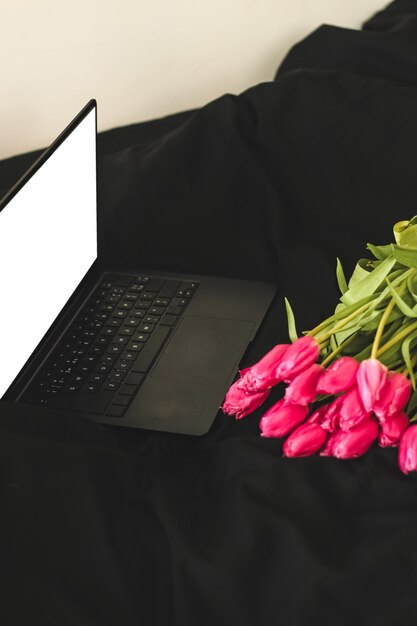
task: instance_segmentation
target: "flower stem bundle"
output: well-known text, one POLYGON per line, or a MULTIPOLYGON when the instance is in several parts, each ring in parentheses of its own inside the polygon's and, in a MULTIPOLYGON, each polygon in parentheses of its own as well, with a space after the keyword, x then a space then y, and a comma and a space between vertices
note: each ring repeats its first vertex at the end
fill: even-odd
POLYGON ((268 437, 287 437, 283 447, 284 456, 306 456, 318 452, 323 456, 350 458, 363 455, 377 438, 380 446, 399 446, 399 467, 406 473, 417 469, 417 425, 411 425, 417 418, 417 217, 394 225, 395 242, 388 245, 367 245, 374 259, 360 259, 347 283, 341 262, 337 259, 336 275, 341 294, 340 300, 332 315, 298 337, 294 315, 289 302, 285 299, 291 344, 277 345, 256 364, 240 372, 240 377, 229 390, 223 405, 223 411, 241 418, 259 407, 269 395, 271 388, 281 382, 287 383, 284 397, 269 409, 260 420, 261 435, 268 437))

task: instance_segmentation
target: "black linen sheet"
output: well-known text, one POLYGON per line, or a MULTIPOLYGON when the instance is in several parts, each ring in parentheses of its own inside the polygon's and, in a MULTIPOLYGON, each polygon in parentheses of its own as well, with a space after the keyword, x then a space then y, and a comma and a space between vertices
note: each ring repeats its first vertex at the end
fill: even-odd
MULTIPOLYGON (((211 431, 202 438, 107 428, 70 413, 8 404, 0 404, 0 622, 6 626, 134 626, 230 625, 251 626, 414 625, 417 613, 417 475, 404 476, 397 467, 397 450, 374 447, 362 458, 350 461, 316 457, 301 459, 282 459, 280 440, 259 438, 259 417, 283 392, 278 386, 263 407, 239 422, 219 412, 211 431)), ((201 109, 99 134, 99 258, 104 266, 123 268, 141 267, 275 281, 279 292, 257 338, 244 357, 243 366, 251 365, 276 343, 288 341, 283 295, 290 299, 299 330, 310 328, 332 312, 339 296, 335 278, 336 255, 340 257, 348 275, 368 243, 389 243, 394 222, 417 215, 417 1, 396 0, 357 31, 324 25, 291 49, 272 81, 255 86, 238 96, 224 95, 201 109)), ((0 190, 6 191, 36 155, 30 154, 0 162, 0 190)))

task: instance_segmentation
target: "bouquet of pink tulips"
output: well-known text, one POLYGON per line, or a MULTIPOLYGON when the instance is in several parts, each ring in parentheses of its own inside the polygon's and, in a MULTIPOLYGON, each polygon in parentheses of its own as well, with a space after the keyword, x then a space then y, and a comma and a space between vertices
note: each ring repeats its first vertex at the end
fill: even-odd
POLYGON ((240 377, 229 389, 222 408, 224 412, 242 418, 258 408, 266 399, 275 385, 282 382, 286 384, 284 397, 268 409, 260 421, 261 436, 285 438, 282 453, 288 457, 307 456, 317 453, 342 459, 354 458, 364 454, 376 439, 381 447, 399 446, 399 468, 405 473, 417 470, 417 419, 417 402, 416 379, 417 353, 412 350, 417 344, 417 216, 408 221, 397 222, 394 227, 395 243, 377 246, 371 244, 367 246, 375 259, 360 259, 348 283, 338 259, 336 272, 337 280, 342 295, 333 315, 298 338, 293 312, 285 299, 291 343, 277 345, 257 363, 239 372, 240 377))

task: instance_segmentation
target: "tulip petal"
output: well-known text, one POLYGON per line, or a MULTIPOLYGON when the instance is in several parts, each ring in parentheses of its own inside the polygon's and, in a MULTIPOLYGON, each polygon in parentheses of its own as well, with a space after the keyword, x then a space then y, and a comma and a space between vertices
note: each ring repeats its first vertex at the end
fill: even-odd
POLYGON ((269 389, 278 383, 282 380, 277 374, 277 368, 289 347, 289 344, 278 344, 273 348, 258 362, 252 366, 241 371, 240 373, 242 377, 238 382, 238 387, 246 392, 253 393, 269 389))
POLYGON ((351 388, 356 384, 356 375, 359 364, 353 357, 340 357, 325 370, 317 384, 317 393, 322 394, 330 394, 335 395, 351 388))
POLYGON ((289 457, 302 457, 311 455, 319 451, 325 442, 328 434, 323 430, 319 424, 313 423, 305 423, 294 430, 285 441, 283 447, 283 455, 289 457))
POLYGON ((381 428, 378 439, 380 447, 398 446, 402 435, 409 426, 410 424, 409 419, 405 412, 399 412, 397 415, 390 419, 381 423, 381 428))
POLYGON ((334 432, 339 429, 340 409, 343 402, 343 396, 338 396, 331 404, 325 405, 327 409, 321 424, 322 428, 330 432, 334 432))
POLYGON ((315 399, 317 394, 316 391, 317 382, 322 374, 323 370, 322 366, 318 364, 313 364, 293 379, 287 388, 285 394, 286 402, 290 402, 296 404, 302 404, 307 405, 315 399))
POLYGON ((288 347, 288 349, 277 368, 276 376, 281 380, 289 381, 311 365, 317 360, 320 352, 320 347, 317 341, 312 336, 305 336, 298 339, 288 347))
POLYGON ((405 430, 400 440, 399 447, 399 453, 398 460, 401 471, 406 474, 412 471, 417 471, 417 425, 412 425, 405 430))
POLYGON ((339 431, 336 436, 331 451, 332 456, 341 459, 345 459, 356 458, 362 455, 367 451, 378 436, 378 425, 376 421, 370 418, 348 432, 339 431))
POLYGON ((349 431, 368 419, 371 415, 371 411, 367 411, 363 405, 358 388, 355 386, 345 393, 342 397, 340 408, 340 415, 339 424, 342 431, 349 431))
POLYGON ((382 422, 390 419, 405 407, 410 398, 411 392, 411 382, 402 374, 395 372, 388 372, 384 383, 374 403, 374 412, 382 422))
POLYGON ((253 394, 249 394, 239 388, 237 384, 240 381, 236 381, 230 388, 227 393, 222 408, 223 412, 230 415, 235 415, 237 419, 241 419, 259 407, 266 399, 271 391, 268 390, 253 394))
POLYGON ((362 402, 366 410, 370 411, 374 411, 374 406, 384 385, 387 376, 388 368, 376 359, 372 359, 363 360, 360 364, 357 371, 357 383, 362 402))
POLYGON ((304 421, 308 413, 308 406, 285 403, 285 399, 281 399, 268 410, 260 420, 261 437, 282 437, 286 435, 302 422, 304 421))

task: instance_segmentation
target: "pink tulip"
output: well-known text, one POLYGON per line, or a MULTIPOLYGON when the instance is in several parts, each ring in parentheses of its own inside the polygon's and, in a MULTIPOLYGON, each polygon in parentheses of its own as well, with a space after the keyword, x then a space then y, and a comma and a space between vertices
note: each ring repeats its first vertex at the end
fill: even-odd
POLYGON ((387 377, 388 368, 376 359, 371 358, 363 361, 360 364, 357 371, 357 383, 360 395, 364 406, 366 410, 370 411, 374 410, 374 406, 378 399, 387 377))
POLYGON ((399 453, 398 460, 401 471, 406 474, 412 471, 417 471, 417 425, 412 425, 405 430, 400 440, 399 447, 399 453))
POLYGON ((322 374, 323 370, 322 366, 318 364, 313 364, 306 369, 293 379, 287 388, 285 394, 285 400, 290 403, 307 405, 315 399, 317 394, 316 389, 317 382, 322 374))
POLYGON ((332 449, 333 451, 333 446, 336 439, 336 438, 341 431, 337 429, 333 432, 330 433, 324 447, 321 451, 319 456, 333 456, 332 449))
POLYGON ((223 412, 232 415, 236 415, 236 419, 241 419, 259 407, 267 398, 270 392, 269 390, 264 391, 252 394, 248 394, 237 386, 237 381, 230 388, 226 395, 222 408, 223 412))
POLYGON ((355 386, 341 396, 342 399, 340 404, 339 413, 340 417, 339 422, 340 427, 344 432, 351 430, 370 417, 372 411, 367 411, 364 407, 357 387, 355 386))
POLYGON ((317 452, 322 447, 326 440, 327 436, 327 432, 321 428, 320 424, 314 423, 307 423, 302 424, 291 433, 284 443, 283 448, 283 454, 287 457, 302 457, 311 455, 317 452))
POLYGON ((281 399, 268 410, 260 420, 261 436, 268 437, 282 437, 286 435, 302 422, 304 421, 308 413, 308 406, 286 403, 285 399, 281 399))
POLYGON ((403 433, 408 427, 410 423, 408 417, 405 412, 400 412, 390 419, 381 423, 381 428, 378 439, 380 447, 398 446, 403 433))
POLYGON ((258 392, 270 388, 280 382, 282 379, 276 376, 277 368, 289 347, 289 344, 278 344, 267 353, 262 359, 252 366, 241 371, 240 373, 242 377, 238 382, 238 387, 249 393, 258 392))
POLYGON ((411 394, 411 382, 403 374, 392 372, 388 372, 384 383, 374 403, 374 411, 381 423, 390 419, 399 412, 403 410, 405 406, 408 402, 411 394))
POLYGON ((290 381, 316 361, 319 355, 320 351, 319 343, 311 336, 305 336, 298 339, 293 343, 289 347, 278 366, 276 374, 277 378, 286 382, 290 381))
POLYGON ((317 394, 330 394, 334 395, 346 391, 355 385, 356 385, 356 375, 359 364, 353 357, 341 357, 334 362, 325 370, 317 384, 317 394))
POLYGON ((307 421, 309 423, 319 424, 321 425, 324 419, 324 418, 329 406, 328 404, 327 404, 320 407, 313 412, 310 416, 307 421))
POLYGON ((331 447, 331 456, 341 459, 355 458, 364 454, 370 447, 377 437, 379 428, 377 423, 374 419, 370 418, 347 432, 340 430, 335 437, 331 447))
POLYGON ((334 401, 329 404, 323 405, 327 408, 323 419, 321 425, 321 427, 330 432, 334 432, 339 429, 340 409, 343 402, 343 396, 338 396, 334 401))

